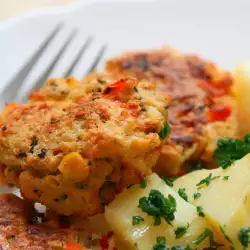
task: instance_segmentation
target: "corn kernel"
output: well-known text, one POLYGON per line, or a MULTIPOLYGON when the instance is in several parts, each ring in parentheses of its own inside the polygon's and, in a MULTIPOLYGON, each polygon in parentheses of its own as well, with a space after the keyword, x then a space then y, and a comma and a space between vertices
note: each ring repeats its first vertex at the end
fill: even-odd
POLYGON ((64 179, 70 181, 74 181, 76 182, 85 180, 88 176, 90 171, 88 164, 88 160, 83 158, 79 153, 73 152, 68 154, 62 159, 62 160, 58 168, 62 174, 64 179))

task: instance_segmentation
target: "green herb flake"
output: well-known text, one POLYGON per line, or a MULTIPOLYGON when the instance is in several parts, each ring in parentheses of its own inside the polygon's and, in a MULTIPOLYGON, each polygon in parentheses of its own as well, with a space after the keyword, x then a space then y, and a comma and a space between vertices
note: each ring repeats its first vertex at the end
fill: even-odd
POLYGON ((188 173, 203 169, 202 164, 201 163, 197 163, 195 167, 191 168, 190 167, 187 171, 188 173))
POLYGON ((222 226, 220 224, 220 229, 222 233, 223 234, 225 239, 229 242, 233 244, 233 243, 229 237, 228 234, 227 236, 222 226))
POLYGON ((205 215, 203 211, 203 208, 201 206, 197 206, 196 208, 197 212, 200 217, 205 217, 205 215))
POLYGON ((243 227, 245 228, 241 228, 238 233, 238 239, 241 243, 242 246, 246 248, 249 246, 250 240, 250 227, 243 227))
POLYGON ((197 198, 201 197, 201 193, 197 192, 193 194, 193 198, 195 199, 199 199, 197 198))
POLYGON ((199 188, 197 189, 200 189, 205 186, 209 186, 212 181, 219 178, 221 176, 216 176, 212 177, 212 173, 210 173, 209 176, 203 179, 197 184, 195 185, 199 188))
POLYGON ((250 134, 247 134, 244 139, 243 141, 237 139, 227 138, 222 138, 218 140, 216 150, 214 151, 214 155, 216 159, 216 163, 221 167, 225 169, 232 165, 235 161, 240 159, 250 152, 250 134))
POLYGON ((134 243, 134 245, 133 245, 135 249, 138 249, 138 243, 134 243))
POLYGON ((62 200, 66 200, 68 197, 68 195, 66 194, 62 194, 64 195, 61 195, 60 199, 62 200))
POLYGON ((151 190, 148 197, 144 197, 140 198, 138 207, 145 213, 149 215, 154 217, 155 222, 155 226, 161 224, 161 218, 165 219, 166 222, 171 225, 171 220, 172 222, 175 218, 174 214, 176 211, 176 201, 174 197, 173 196, 169 194, 168 197, 164 197, 164 196, 160 191, 156 190, 152 189, 154 190, 151 190))
POLYGON ((229 179, 229 176, 225 176, 224 175, 223 180, 225 180, 225 181, 229 179))
POLYGON ((160 236, 156 238, 157 243, 153 246, 152 250, 194 250, 192 249, 188 246, 175 246, 167 247, 166 245, 166 241, 165 237, 161 236, 160 236))
POLYGON ((185 225, 187 226, 181 226, 177 227, 177 229, 175 231, 176 239, 178 239, 182 237, 187 231, 189 227, 189 224, 185 225))
POLYGON ((197 245, 198 245, 202 242, 208 237, 210 242, 210 246, 211 248, 215 247, 216 249, 224 245, 219 244, 214 241, 214 237, 213 233, 210 229, 206 228, 203 233, 190 243, 197 245))
POLYGON ((166 123, 165 121, 164 126, 161 130, 158 135, 160 136, 160 138, 164 140, 170 133, 171 131, 171 129, 167 121, 166 123))
POLYGON ((161 223, 161 218, 159 216, 155 216, 154 219, 154 223, 155 227, 156 225, 160 225, 161 223))
POLYGON ((163 250, 167 249, 166 246, 166 241, 165 237, 161 236, 159 236, 156 238, 156 242, 158 242, 153 246, 152 250, 163 250))
POLYGON ((51 123, 52 124, 56 124, 60 123, 60 120, 51 120, 50 124, 51 123))
POLYGON ((131 184, 127 186, 127 189, 131 188, 131 187, 135 185, 133 184, 131 184))
POLYGON ((142 188, 146 188, 147 186, 147 182, 145 176, 140 183, 140 187, 142 188))
POLYGON ((184 188, 180 188, 178 191, 179 196, 185 200, 186 201, 188 201, 188 197, 185 191, 187 190, 184 188))
POLYGON ((144 220, 141 216, 133 216, 132 219, 132 225, 134 226, 140 224, 140 223, 145 221, 144 220))
POLYGON ((175 178, 168 178, 164 177, 162 178, 167 185, 171 187, 173 187, 174 184, 172 183, 177 179, 175 178))

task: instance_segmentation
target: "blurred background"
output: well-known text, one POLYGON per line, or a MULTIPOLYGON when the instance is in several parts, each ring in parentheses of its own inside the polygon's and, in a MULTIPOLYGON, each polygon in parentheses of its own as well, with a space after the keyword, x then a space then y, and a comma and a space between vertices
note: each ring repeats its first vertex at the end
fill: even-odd
POLYGON ((31 10, 45 8, 47 7, 61 5, 73 2, 80 1, 78 0, 0 0, 0 21, 2 21, 14 16, 31 10))

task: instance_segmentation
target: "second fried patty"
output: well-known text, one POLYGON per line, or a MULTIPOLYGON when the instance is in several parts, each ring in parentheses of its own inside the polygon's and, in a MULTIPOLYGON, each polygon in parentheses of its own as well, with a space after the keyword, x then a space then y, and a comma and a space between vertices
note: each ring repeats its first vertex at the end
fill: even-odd
POLYGON ((14 194, 0 194, 0 249, 7 250, 64 250, 71 238, 69 230, 56 227, 52 227, 48 225, 42 224, 36 224, 32 223, 32 219, 34 218, 36 214, 31 203, 13 195, 14 194))
POLYGON ((141 80, 148 80, 156 83, 158 89, 169 94, 172 98, 171 104, 165 108, 169 110, 169 120, 172 130, 169 138, 161 151, 161 155, 157 165, 156 171, 161 174, 174 175, 182 174, 181 166, 186 165, 193 161, 201 159, 210 166, 214 164, 213 157, 213 151, 218 138, 226 136, 235 137, 234 99, 231 92, 231 88, 233 84, 233 78, 229 73, 220 69, 214 64, 197 56, 189 54, 183 54, 170 48, 164 48, 157 50, 127 52, 118 57, 109 60, 106 65, 106 71, 114 77, 129 76, 134 76, 141 80))

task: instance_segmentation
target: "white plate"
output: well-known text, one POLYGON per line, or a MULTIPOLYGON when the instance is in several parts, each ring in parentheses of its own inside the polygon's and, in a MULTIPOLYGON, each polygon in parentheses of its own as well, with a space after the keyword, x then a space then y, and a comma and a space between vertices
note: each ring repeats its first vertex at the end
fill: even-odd
POLYGON ((65 27, 51 47, 44 56, 26 82, 27 88, 46 65, 70 31, 76 27, 80 29, 80 33, 70 49, 51 76, 58 76, 69 63, 80 46, 90 34, 95 37, 95 41, 75 72, 75 77, 82 77, 91 60, 102 44, 108 44, 108 49, 105 58, 116 55, 125 50, 134 49, 156 48, 168 44, 185 52, 196 52, 226 68, 233 68, 237 61, 250 57, 250 29, 249 0, 171 0, 142 1, 138 0, 116 0, 111 1, 105 0, 94 1, 84 0, 79 3, 60 8, 55 8, 29 14, 0 24, 0 70, 1 76, 0 89, 29 57, 38 45, 56 24, 61 21, 65 21, 65 27))
MULTIPOLYGON (((200 0, 143 0, 116 0, 111 1, 107 0, 84 0, 79 3, 32 13, 7 22, 0 24, 0 65, 1 79, 0 88, 18 69, 35 49, 39 43, 59 21, 65 21, 66 27, 45 56, 39 64, 36 71, 40 72, 52 56, 70 30, 77 26, 81 30, 71 49, 66 54, 63 61, 51 75, 58 76, 73 57, 79 47, 89 34, 95 36, 95 41, 75 73, 75 77, 81 77, 91 58, 97 51, 100 46, 105 43, 109 45, 106 58, 118 54, 127 49, 154 48, 168 44, 186 52, 196 52, 226 68, 233 68, 238 60, 250 58, 250 34, 249 30, 250 22, 249 8, 250 4, 249 0, 212 0, 208 1, 200 0)), ((28 81, 28 85, 38 75, 34 73, 28 81)))

